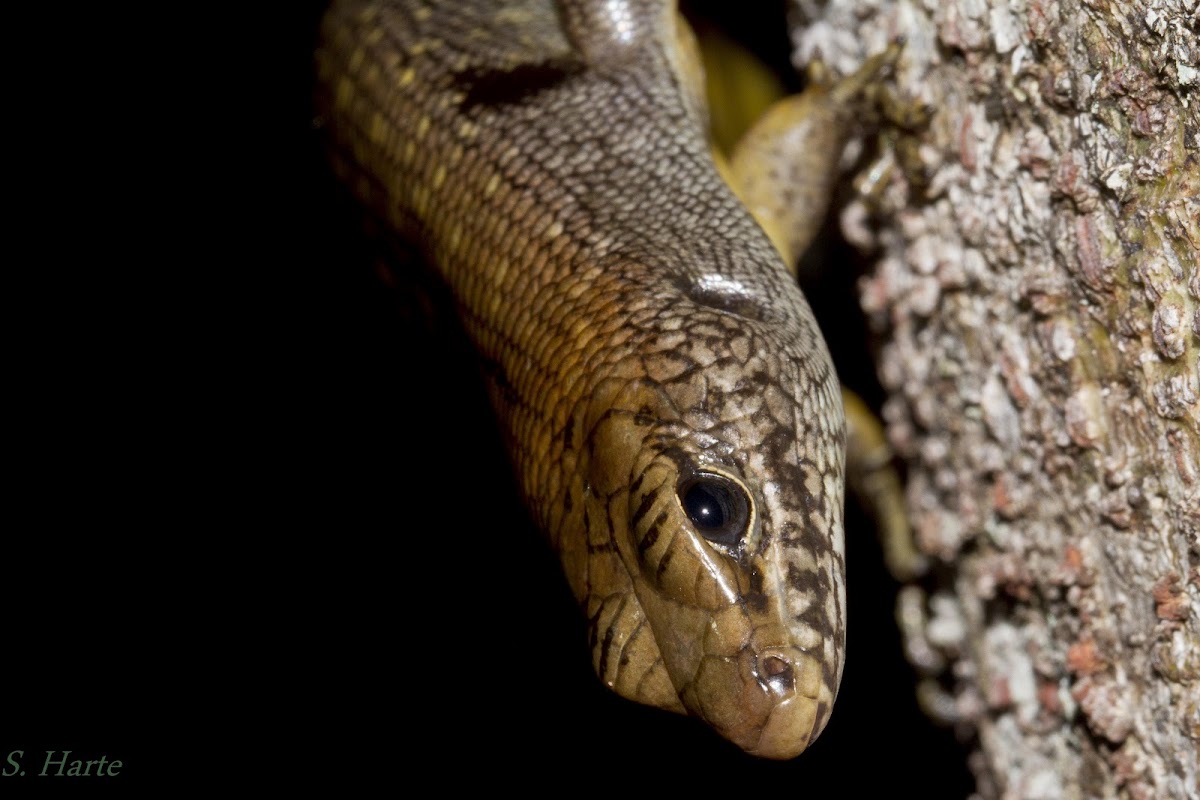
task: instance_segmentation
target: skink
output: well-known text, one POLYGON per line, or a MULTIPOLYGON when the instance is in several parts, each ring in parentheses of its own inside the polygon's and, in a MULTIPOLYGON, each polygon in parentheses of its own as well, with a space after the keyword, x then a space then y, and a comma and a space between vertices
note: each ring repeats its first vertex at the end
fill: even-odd
MULTIPOLYGON (((528 508, 561 559, 568 582, 587 616, 595 671, 606 685, 632 700, 696 716, 748 752, 771 758, 793 758, 810 744, 828 721, 844 664, 845 602, 842 516, 845 430, 838 382, 809 308, 779 251, 799 252, 814 226, 790 234, 771 221, 778 249, 746 208, 767 203, 769 177, 753 160, 777 138, 770 130, 733 160, 732 176, 748 178, 735 196, 710 155, 696 46, 672 3, 661 0, 460 0, 339 0, 325 17, 318 57, 320 119, 328 130, 336 169, 374 213, 423 248, 454 297, 463 325, 478 350, 528 508)), ((840 143, 841 118, 819 103, 817 136, 840 143)), ((825 172, 799 185, 821 185, 825 172)))

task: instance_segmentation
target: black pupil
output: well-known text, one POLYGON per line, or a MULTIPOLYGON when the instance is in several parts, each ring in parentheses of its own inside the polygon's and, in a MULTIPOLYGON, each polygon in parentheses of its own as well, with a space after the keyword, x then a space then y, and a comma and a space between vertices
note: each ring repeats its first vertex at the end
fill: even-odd
POLYGON ((696 482, 687 490, 683 499, 685 510, 690 520, 700 528, 717 529, 724 527, 731 514, 732 499, 727 488, 713 482, 696 482))
POLYGON ((732 548, 745 534, 749 523, 750 511, 749 500, 741 486, 726 478, 712 475, 700 475, 680 487, 680 497, 684 512, 702 536, 711 542, 732 548))

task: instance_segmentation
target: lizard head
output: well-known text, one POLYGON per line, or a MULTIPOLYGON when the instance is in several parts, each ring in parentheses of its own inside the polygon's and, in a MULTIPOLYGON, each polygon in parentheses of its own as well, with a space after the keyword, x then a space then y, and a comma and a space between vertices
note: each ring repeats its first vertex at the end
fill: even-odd
POLYGON ((585 424, 583 525, 588 552, 564 553, 564 559, 578 558, 575 583, 590 618, 594 665, 602 681, 628 698, 700 717, 723 736, 754 755, 780 759, 795 757, 815 739, 828 720, 842 671, 845 602, 842 518, 843 420, 837 384, 823 348, 799 350, 779 340, 771 325, 719 309, 687 308, 685 328, 658 331, 637 343, 638 369, 610 376, 593 390, 585 424))

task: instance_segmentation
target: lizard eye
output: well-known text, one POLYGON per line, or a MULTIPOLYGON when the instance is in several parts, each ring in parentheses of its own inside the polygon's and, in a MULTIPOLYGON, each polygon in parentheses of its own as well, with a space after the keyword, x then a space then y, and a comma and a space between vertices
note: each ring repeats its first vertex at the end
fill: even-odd
POLYGON ((745 534, 750 518, 750 506, 749 499, 743 487, 725 476, 709 473, 700 473, 681 484, 678 494, 686 515, 703 537, 714 543, 732 547, 745 534))

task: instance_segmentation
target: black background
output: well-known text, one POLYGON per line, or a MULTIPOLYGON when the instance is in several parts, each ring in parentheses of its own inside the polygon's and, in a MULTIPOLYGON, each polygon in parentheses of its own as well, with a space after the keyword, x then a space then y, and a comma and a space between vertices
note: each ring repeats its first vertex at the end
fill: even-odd
MULTIPOLYGON (((125 761, 120 778, 68 785, 78 793, 200 783, 269 787, 281 781, 437 781, 446 788, 626 788, 634 780, 669 789, 753 789, 801 795, 875 793, 880 779, 893 791, 931 798, 965 796, 971 787, 951 732, 933 727, 918 713, 892 618, 895 586, 882 568, 870 524, 848 511, 849 653, 838 704, 827 730, 809 751, 791 763, 757 762, 690 720, 639 707, 605 692, 592 675, 584 625, 554 560, 524 515, 470 355, 448 316, 407 286, 387 286, 374 269, 378 253, 353 206, 328 174, 311 114, 312 54, 322 2, 303 2, 246 20, 232 5, 164 17, 154 6, 55 8, 13 23, 10 145, 17 210, 10 219, 13 259, 8 363, 9 543, 4 550, 0 767, 9 749, 25 749, 27 770, 49 749, 125 761)), ((845 379, 878 403, 852 287, 858 267, 837 243, 827 246, 828 276, 809 288, 845 379)), ((739 33, 781 29, 780 13, 763 3, 725 14, 739 33)), ((0 778, 0 792, 61 791, 68 779, 0 778)), ((780 34, 754 42, 785 64, 787 40, 780 34)))

